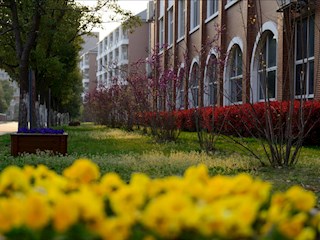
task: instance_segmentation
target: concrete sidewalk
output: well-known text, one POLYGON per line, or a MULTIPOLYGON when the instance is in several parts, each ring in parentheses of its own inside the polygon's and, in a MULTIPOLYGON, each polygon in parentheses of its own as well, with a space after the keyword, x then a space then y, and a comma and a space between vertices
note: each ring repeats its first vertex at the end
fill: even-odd
POLYGON ((18 128, 18 122, 0 122, 0 135, 16 132, 17 132, 18 128))

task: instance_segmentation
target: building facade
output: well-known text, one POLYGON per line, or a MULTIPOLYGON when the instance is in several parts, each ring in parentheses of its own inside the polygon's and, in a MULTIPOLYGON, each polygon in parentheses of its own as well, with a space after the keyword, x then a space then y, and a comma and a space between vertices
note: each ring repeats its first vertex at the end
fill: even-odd
POLYGON ((314 0, 205 0, 157 0, 149 2, 148 14, 151 25, 151 45, 154 49, 158 44, 159 48, 158 53, 161 57, 163 66, 174 70, 178 74, 179 83, 172 86, 173 96, 177 109, 181 109, 214 105, 222 106, 241 103, 265 101, 266 99, 277 100, 284 100, 290 97, 313 99, 320 100, 320 1, 314 0))
POLYGON ((146 10, 138 14, 142 21, 142 25, 138 27, 132 32, 129 31, 120 26, 113 31, 102 40, 98 44, 97 67, 97 77, 98 85, 109 87, 116 83, 119 84, 125 84, 127 76, 130 72, 130 66, 142 59, 146 59, 148 55, 148 46, 149 26, 146 20, 146 10))
POLYGON ((83 42, 81 46, 82 46, 82 48, 80 52, 79 51, 79 56, 81 56, 89 51, 93 49, 97 46, 97 44, 99 41, 99 37, 100 33, 98 32, 91 32, 90 35, 86 35, 82 36, 83 42))
POLYGON ((89 93, 93 92, 96 89, 97 85, 97 79, 96 75, 97 69, 97 64, 96 60, 97 56, 97 47, 93 49, 92 49, 80 56, 80 65, 79 63, 81 73, 82 75, 83 91, 82 96, 83 100, 85 100, 85 96, 89 93))

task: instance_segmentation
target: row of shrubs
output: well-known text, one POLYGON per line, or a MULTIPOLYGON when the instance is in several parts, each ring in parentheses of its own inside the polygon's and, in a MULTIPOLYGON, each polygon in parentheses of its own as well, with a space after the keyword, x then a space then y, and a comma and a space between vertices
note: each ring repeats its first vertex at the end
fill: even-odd
POLYGON ((0 239, 56 240, 61 239, 69 240, 73 239, 84 240, 121 240, 130 239, 143 240, 188 239, 301 239, 308 240, 318 239, 320 227, 320 214, 314 209, 316 202, 315 193, 309 192, 298 186, 294 186, 282 193, 272 193, 272 185, 245 174, 234 176, 209 176, 206 165, 193 166, 187 169, 183 176, 171 176, 160 179, 151 179, 147 175, 140 173, 133 174, 129 183, 124 182, 116 173, 108 173, 102 176, 97 165, 86 159, 78 159, 60 175, 44 166, 25 166, 21 168, 14 166, 7 167, 0 174, 0 239))
POLYGON ((138 115, 136 124, 146 126, 151 126, 155 125, 160 128, 166 129, 175 128, 185 131, 189 131, 193 132, 197 130, 197 124, 202 129, 219 132, 226 135, 235 135, 245 137, 265 137, 264 130, 269 117, 275 135, 283 133, 287 126, 289 116, 292 115, 293 136, 297 135, 300 129, 300 126, 304 125, 305 139, 305 144, 318 145, 320 142, 320 102, 316 101, 312 101, 302 102, 298 100, 294 102, 292 114, 290 112, 290 102, 286 101, 274 101, 269 104, 263 103, 235 105, 222 107, 207 107, 195 109, 182 110, 171 112, 153 112, 141 113, 138 115), (304 114, 299 114, 301 110, 304 114))

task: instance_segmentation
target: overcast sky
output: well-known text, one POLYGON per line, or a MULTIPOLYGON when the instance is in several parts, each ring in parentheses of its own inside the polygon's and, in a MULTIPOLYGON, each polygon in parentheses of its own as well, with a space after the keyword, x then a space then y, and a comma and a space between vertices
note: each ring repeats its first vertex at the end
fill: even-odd
MULTIPOLYGON (((148 0, 118 0, 119 5, 124 9, 129 10, 136 14, 147 8, 147 4, 148 0)), ((120 23, 113 23, 108 20, 107 13, 103 13, 105 14, 104 20, 103 29, 97 29, 100 33, 100 40, 110 32, 120 25, 120 23)), ((91 6, 95 5, 96 1, 97 0, 76 0, 82 4, 90 5, 91 6)))

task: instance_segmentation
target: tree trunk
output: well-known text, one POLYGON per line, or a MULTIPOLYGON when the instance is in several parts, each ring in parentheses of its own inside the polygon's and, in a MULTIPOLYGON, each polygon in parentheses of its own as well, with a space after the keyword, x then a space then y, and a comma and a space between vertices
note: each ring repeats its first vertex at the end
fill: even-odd
POLYGON ((11 1, 9 7, 12 17, 12 24, 14 28, 13 31, 15 40, 15 44, 16 56, 19 63, 19 71, 20 93, 19 118, 18 117, 19 122, 18 127, 20 128, 24 127, 24 128, 28 127, 27 111, 28 101, 27 102, 29 92, 28 88, 29 78, 29 63, 30 53, 36 42, 38 29, 39 31, 41 16, 41 6, 40 2, 36 4, 32 18, 30 21, 31 23, 30 28, 27 32, 24 40, 23 33, 21 27, 21 23, 19 18, 17 2, 15 1, 11 1))
POLYGON ((27 66, 24 66, 28 64, 20 64, 19 68, 20 92, 19 107, 18 128, 28 128, 28 123, 27 119, 28 113, 28 68, 27 66))

